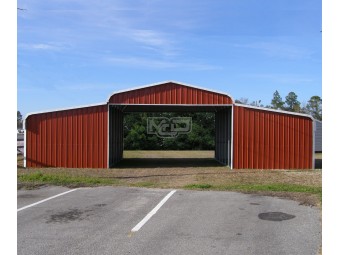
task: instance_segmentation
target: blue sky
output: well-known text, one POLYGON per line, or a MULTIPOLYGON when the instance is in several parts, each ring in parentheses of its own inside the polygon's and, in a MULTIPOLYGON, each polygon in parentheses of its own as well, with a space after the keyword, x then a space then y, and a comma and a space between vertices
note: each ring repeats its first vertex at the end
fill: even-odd
POLYGON ((18 57, 17 78, 18 108, 24 115, 30 112, 104 102, 111 93, 115 91, 168 80, 173 80, 227 93, 238 99, 242 97, 251 100, 261 100, 265 105, 270 103, 274 91, 278 90, 283 98, 291 91, 297 93, 299 102, 307 102, 312 95, 322 96, 322 64, 321 47, 322 37, 321 0, 239 0, 235 1, 219 0, 210 1, 194 0, 153 1, 149 0, 132 1, 114 0, 88 1, 72 0, 18 0, 17 6, 26 10, 18 11, 18 32, 17 37, 18 57))

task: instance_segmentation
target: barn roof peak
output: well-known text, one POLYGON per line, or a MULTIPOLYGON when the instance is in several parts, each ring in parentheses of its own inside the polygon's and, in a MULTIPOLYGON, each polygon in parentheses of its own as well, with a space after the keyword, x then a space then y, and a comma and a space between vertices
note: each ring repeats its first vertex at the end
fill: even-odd
POLYGON ((166 81, 165 81, 149 84, 122 90, 117 91, 109 95, 107 102, 109 102, 111 97, 117 94, 133 91, 135 90, 146 89, 150 87, 166 85, 167 84, 174 84, 186 87, 188 87, 205 91, 219 94, 224 95, 228 97, 234 102, 234 99, 228 94, 224 92, 213 90, 207 88, 201 87, 198 86, 185 83, 172 80, 168 80, 166 81))

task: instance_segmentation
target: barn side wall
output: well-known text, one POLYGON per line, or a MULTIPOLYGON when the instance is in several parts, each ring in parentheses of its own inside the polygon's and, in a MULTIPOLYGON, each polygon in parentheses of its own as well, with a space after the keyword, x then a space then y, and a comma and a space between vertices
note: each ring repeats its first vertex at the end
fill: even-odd
POLYGON ((238 106, 234 106, 233 137, 233 169, 309 169, 313 168, 313 121, 309 117, 280 113, 238 106))
POLYGON ((108 168, 107 154, 108 128, 108 105, 101 105, 75 109, 58 111, 29 115, 26 120, 26 167, 56 167, 79 168, 108 168))

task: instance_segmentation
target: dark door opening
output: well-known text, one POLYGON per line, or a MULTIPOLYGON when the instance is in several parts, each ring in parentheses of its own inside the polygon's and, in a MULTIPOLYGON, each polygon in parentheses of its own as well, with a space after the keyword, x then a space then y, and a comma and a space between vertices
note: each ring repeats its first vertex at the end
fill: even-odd
POLYGON ((166 166, 181 167, 204 167, 215 166, 220 164, 224 165, 231 166, 231 106, 181 106, 173 105, 169 106, 149 105, 109 105, 109 166, 126 167, 150 167, 154 168, 166 166), (137 150, 144 151, 144 155, 137 155, 129 150, 137 150), (197 151, 205 151, 198 156, 190 153, 197 151), (190 132, 188 132, 188 122, 192 120, 190 132), (131 120, 135 125, 131 129, 131 120), (127 127, 127 120, 128 120, 130 127, 127 127), (155 132, 150 134, 149 131, 155 132), (155 152, 163 152, 160 154, 155 152))

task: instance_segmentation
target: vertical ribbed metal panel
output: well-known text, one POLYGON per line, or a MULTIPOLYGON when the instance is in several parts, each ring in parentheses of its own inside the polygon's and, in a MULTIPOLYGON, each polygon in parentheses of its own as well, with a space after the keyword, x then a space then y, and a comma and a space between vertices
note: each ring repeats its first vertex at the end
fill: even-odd
POLYGON ((100 106, 95 106, 76 109, 64 110, 30 115, 26 120, 26 167, 56 167, 79 168, 107 168, 107 115, 107 104, 100 106))
POLYGON ((250 108, 239 106, 234 106, 233 138, 233 168, 238 169, 311 169, 313 166, 312 162, 313 158, 313 122, 310 118, 303 116, 293 115, 250 108))
POLYGON ((123 125, 123 112, 113 106, 110 106, 109 111, 109 116, 110 114, 109 121, 109 167, 113 166, 120 161, 123 157, 123 149, 124 147, 123 142, 124 138, 123 125))
POLYGON ((231 164, 231 106, 230 108, 221 110, 216 112, 215 115, 215 159, 221 163, 230 166, 231 164))
POLYGON ((317 120, 314 121, 315 129, 315 134, 314 132, 315 138, 315 152, 322 152, 322 122, 317 120))
POLYGON ((226 95, 206 90, 191 87, 179 84, 169 82, 164 84, 147 87, 115 94, 109 99, 109 103, 116 104, 232 104, 233 102, 231 98, 226 95))

